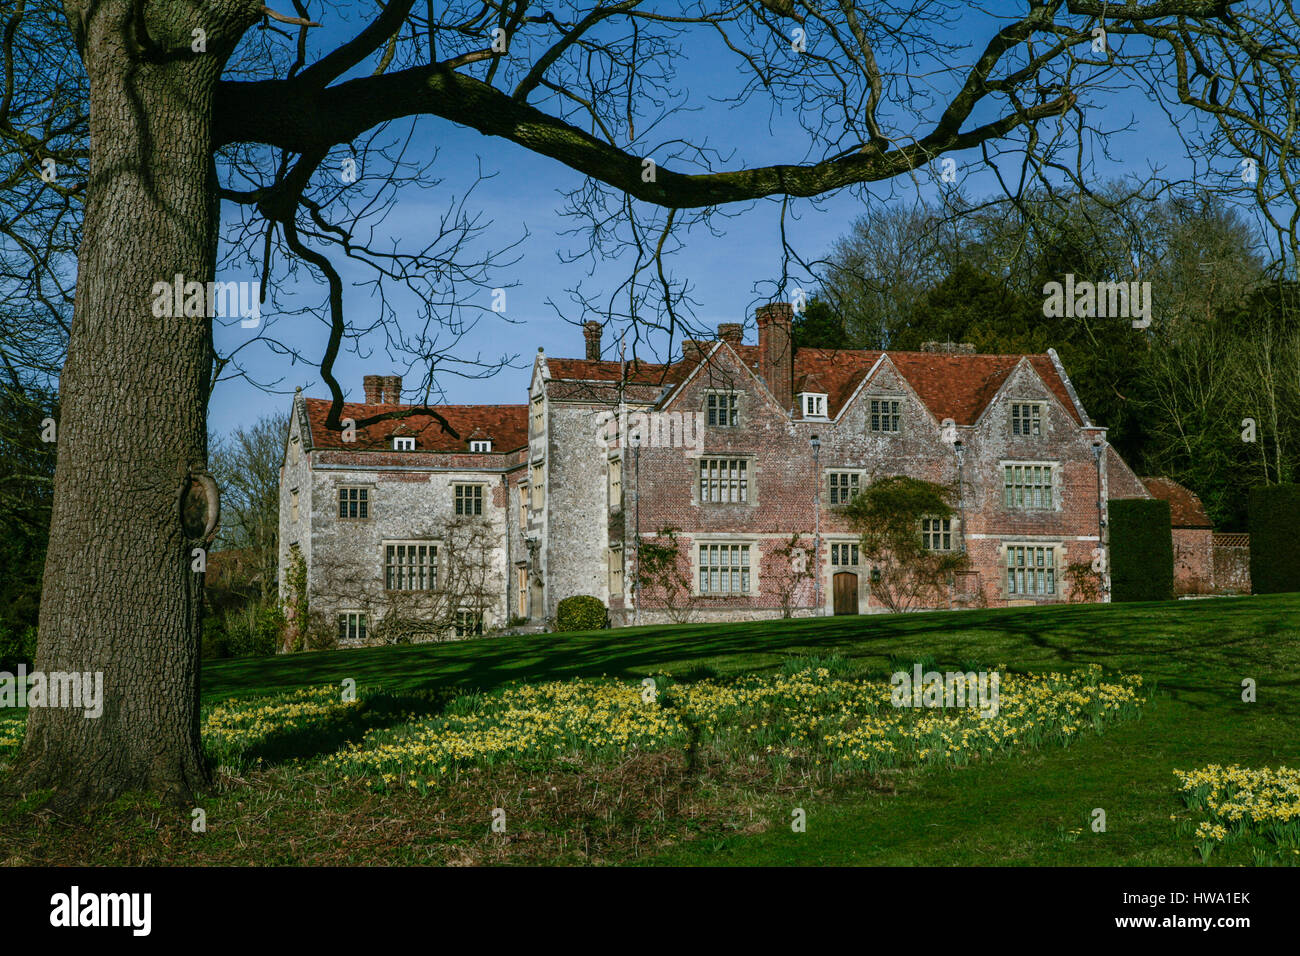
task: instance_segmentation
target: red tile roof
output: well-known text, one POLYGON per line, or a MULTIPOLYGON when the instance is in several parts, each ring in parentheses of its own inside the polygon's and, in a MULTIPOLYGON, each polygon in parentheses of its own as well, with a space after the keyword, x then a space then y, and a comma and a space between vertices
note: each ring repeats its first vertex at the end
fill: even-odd
MULTIPOLYGON (((794 374, 796 383, 803 378, 815 379, 822 387, 816 390, 828 394, 828 416, 836 416, 866 374, 879 358, 881 352, 864 350, 835 350, 806 348, 796 350, 794 360, 794 374)), ((757 348, 755 348, 753 366, 757 372, 757 348)))
POLYGON ((1194 492, 1169 478, 1161 477, 1143 477, 1142 481, 1153 497, 1169 502, 1171 515, 1171 528, 1211 528, 1212 524, 1199 498, 1194 492))
MULTIPOLYGON (((1050 356, 1009 354, 1000 355, 889 351, 889 358, 938 420, 951 418, 959 425, 972 425, 1023 357, 1027 359, 1074 420, 1082 425, 1082 420, 1050 356)), ((801 391, 815 381, 818 390, 828 394, 829 415, 836 416, 868 372, 884 353, 873 350, 841 350, 801 348, 794 355, 794 381, 801 391)), ((620 362, 547 358, 553 379, 617 381, 621 373, 620 362)), ((674 384, 681 383, 698 362, 685 360, 668 365, 642 365, 633 369, 629 381, 674 384)), ((759 356, 758 346, 744 345, 733 348, 743 363, 757 371, 759 356)))
POLYGON ((831 414, 836 415, 858 386, 866 373, 884 353, 938 420, 950 418, 959 425, 972 425, 1021 360, 1025 357, 1075 420, 1083 423, 1049 355, 994 355, 896 351, 800 349, 795 354, 795 375, 816 376, 830 395, 831 414))
MULTIPOLYGON (((554 358, 547 357, 547 362, 552 378, 585 381, 619 381, 624 375, 624 364, 618 361, 554 358)), ((683 380, 696 363, 684 360, 673 363, 665 364, 630 361, 626 364, 627 380, 632 383, 647 384, 676 384, 683 380)))
MULTIPOLYGON (((433 416, 426 413, 388 419, 357 429, 355 443, 343 443, 342 432, 326 429, 325 423, 331 403, 328 399, 304 399, 310 425, 312 445, 315 449, 368 450, 391 450, 392 438, 399 435, 415 436, 417 451, 467 452, 471 435, 478 439, 490 438, 493 442, 493 454, 517 450, 527 444, 528 405, 441 405, 432 407, 445 419, 455 434, 446 430, 433 416)), ((379 414, 403 411, 420 406, 381 404, 344 403, 340 418, 350 418, 357 422, 379 414)))

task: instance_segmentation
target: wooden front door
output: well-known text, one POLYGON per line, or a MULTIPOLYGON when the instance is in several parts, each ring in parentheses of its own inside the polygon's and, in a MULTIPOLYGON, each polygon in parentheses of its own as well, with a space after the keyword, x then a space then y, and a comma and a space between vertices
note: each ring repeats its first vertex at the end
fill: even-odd
POLYGON ((859 613, 858 598, 858 577, 856 573, 850 572, 836 572, 833 578, 833 614, 838 615, 859 613))

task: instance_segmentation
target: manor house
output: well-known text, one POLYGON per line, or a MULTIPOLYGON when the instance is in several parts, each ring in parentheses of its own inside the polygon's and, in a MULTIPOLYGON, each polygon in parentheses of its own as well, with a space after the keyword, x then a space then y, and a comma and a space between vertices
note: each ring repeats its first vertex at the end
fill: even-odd
POLYGON ((536 356, 526 402, 515 405, 422 407, 403 404, 398 376, 364 376, 364 403, 344 403, 336 429, 327 427, 330 400, 295 395, 281 482, 280 557, 282 594, 305 578, 312 620, 346 643, 459 636, 546 623, 566 596, 593 595, 606 604, 613 626, 674 620, 744 620, 792 614, 850 614, 883 611, 870 564, 839 508, 872 480, 904 474, 953 488, 953 514, 921 522, 926 548, 967 552, 970 564, 927 598, 929 607, 996 606, 1107 598, 1107 500, 1151 495, 1107 441, 1105 428, 1090 419, 1054 349, 1040 355, 976 355, 969 346, 934 344, 919 352, 792 348, 792 306, 776 302, 756 310, 757 344, 745 344, 743 324, 721 324, 713 341, 685 341, 681 358, 661 365, 618 360, 599 323, 586 323, 584 358, 536 356), (1072 593, 1071 567, 1097 567, 1090 593, 1072 593), (655 550, 657 579, 638 575, 638 544, 655 550))

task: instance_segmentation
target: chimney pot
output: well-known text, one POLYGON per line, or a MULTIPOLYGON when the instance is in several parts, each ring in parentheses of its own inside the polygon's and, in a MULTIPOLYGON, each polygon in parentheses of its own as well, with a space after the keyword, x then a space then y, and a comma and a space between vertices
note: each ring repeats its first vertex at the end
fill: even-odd
POLYGON ((719 339, 723 340, 734 347, 740 346, 743 342, 743 325, 740 323, 720 323, 717 328, 719 339))
POLYGON ((365 402, 367 404, 379 404, 382 402, 383 380, 383 376, 373 375, 365 375, 363 378, 363 387, 365 402))
POLYGON ((601 342, 603 326, 600 322, 592 320, 584 323, 583 330, 586 345, 585 354, 587 360, 599 360, 601 356, 601 342))

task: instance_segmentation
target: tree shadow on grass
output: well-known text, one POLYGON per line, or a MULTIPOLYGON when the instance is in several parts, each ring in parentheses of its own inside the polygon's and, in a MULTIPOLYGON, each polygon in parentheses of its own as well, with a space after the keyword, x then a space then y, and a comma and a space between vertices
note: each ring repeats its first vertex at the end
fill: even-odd
POLYGON ((243 752, 241 759, 247 763, 275 764, 302 759, 310 759, 334 753, 347 744, 361 741, 367 732, 439 715, 458 694, 450 689, 431 689, 402 693, 381 692, 361 700, 359 704, 340 713, 335 713, 309 725, 276 732, 264 738, 243 752))
MULTIPOLYGON (((1118 605, 1060 605, 1035 609, 1011 608, 895 615, 870 615, 723 624, 645 627, 568 634, 486 638, 470 642, 323 652, 227 662, 203 669, 204 696, 212 701, 354 678, 358 686, 404 693, 433 686, 485 691, 514 682, 602 676, 630 679, 705 661, 723 675, 777 670, 788 656, 836 653, 883 666, 891 654, 927 653, 962 658, 965 644, 984 644, 978 654, 1017 656, 1017 648, 1033 648, 1044 655, 1043 667, 1056 660, 1074 666, 1095 661, 1111 668, 1155 661, 1162 680, 1187 680, 1190 674, 1225 664, 1235 642, 1256 639, 1262 631, 1277 636, 1249 647, 1250 654, 1271 656, 1297 617, 1297 595, 1118 605), (942 655, 936 641, 952 647, 942 655)), ((1278 647, 1289 658, 1280 671, 1300 670, 1300 655, 1278 647)))

